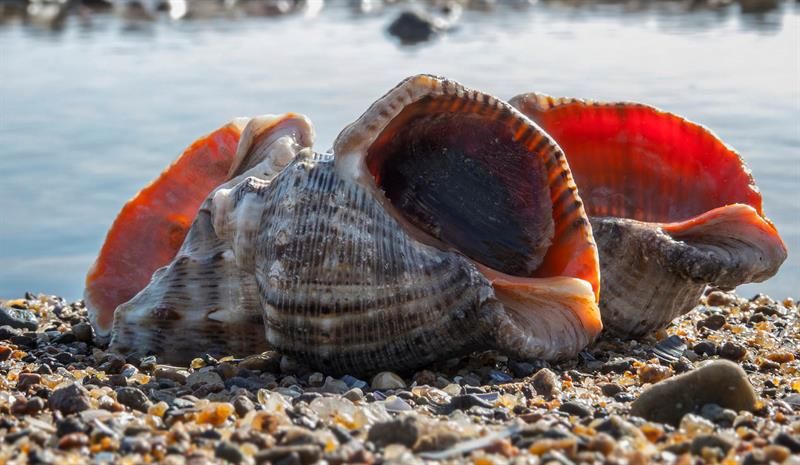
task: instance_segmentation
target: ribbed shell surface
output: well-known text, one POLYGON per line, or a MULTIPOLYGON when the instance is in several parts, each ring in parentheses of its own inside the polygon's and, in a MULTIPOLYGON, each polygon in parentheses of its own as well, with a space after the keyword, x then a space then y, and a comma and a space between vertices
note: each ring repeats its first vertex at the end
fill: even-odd
POLYGON ((336 372, 370 372, 390 365, 398 369, 419 367, 433 360, 491 345, 491 317, 503 307, 495 300, 491 285, 472 264, 458 253, 444 251, 415 242, 384 209, 375 195, 357 183, 342 179, 335 173, 331 155, 301 156, 258 194, 266 203, 256 247, 256 274, 269 344, 276 349, 313 366, 336 372))

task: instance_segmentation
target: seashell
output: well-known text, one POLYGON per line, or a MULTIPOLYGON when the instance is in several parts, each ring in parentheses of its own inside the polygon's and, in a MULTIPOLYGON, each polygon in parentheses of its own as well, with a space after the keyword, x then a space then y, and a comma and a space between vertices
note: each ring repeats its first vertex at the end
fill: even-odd
MULTIPOLYGON (((182 363, 202 353, 242 355, 271 348, 325 372, 361 373, 414 368, 436 360, 481 349, 497 349, 520 357, 556 359, 574 356, 595 338, 602 327, 598 308, 599 264, 590 226, 563 154, 549 136, 507 103, 442 78, 424 75, 405 79, 338 135, 331 152, 322 154, 310 150, 312 130, 305 119, 296 116, 280 130, 260 117, 249 121, 243 132, 228 180, 205 199, 184 241, 171 263, 155 272, 150 283, 133 298, 116 308, 110 348, 121 352, 152 353, 169 363, 182 363)), ((129 228, 140 228, 132 218, 129 228)))
POLYGON ((638 336, 665 327, 672 319, 693 309, 708 283, 728 289, 744 283, 762 281, 774 275, 787 256, 786 248, 773 224, 764 216, 761 196, 749 171, 738 154, 706 128, 673 114, 645 105, 633 103, 603 103, 573 99, 556 98, 530 92, 513 98, 510 102, 552 135, 567 155, 589 215, 600 254, 602 281, 600 308, 606 330, 621 336, 638 336))

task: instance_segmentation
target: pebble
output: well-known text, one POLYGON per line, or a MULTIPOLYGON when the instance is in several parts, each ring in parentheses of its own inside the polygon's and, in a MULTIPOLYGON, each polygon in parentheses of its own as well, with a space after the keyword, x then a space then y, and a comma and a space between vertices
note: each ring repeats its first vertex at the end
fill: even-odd
POLYGON ((349 389, 348 385, 343 381, 329 376, 325 379, 325 383, 321 386, 320 391, 326 393, 338 394, 342 394, 348 391, 349 389))
POLYGON ((238 446, 228 441, 221 441, 215 449, 215 457, 225 460, 234 464, 239 464, 245 461, 246 457, 238 446))
POLYGON ((716 313, 709 316, 705 319, 697 323, 698 328, 705 328, 716 331, 723 327, 726 323, 726 319, 724 315, 716 313))
POLYGON ((343 393, 343 397, 355 403, 359 402, 363 400, 364 396, 362 389, 355 387, 343 393))
POLYGON ((411 449, 419 438, 420 430, 415 417, 411 416, 406 416, 400 418, 385 422, 376 423, 370 428, 367 439, 380 447, 384 447, 390 444, 400 444, 411 449))
POLYGON ((67 415, 73 413, 78 413, 91 407, 88 391, 82 386, 76 383, 71 383, 52 392, 48 400, 48 403, 51 409, 60 411, 62 414, 67 415))
POLYGON ((82 322, 72 326, 72 333, 75 337, 77 341, 83 342, 88 344, 93 342, 94 336, 94 331, 90 323, 82 322))
MULTIPOLYGON (((41 322, 36 332, 4 326, 0 332, 13 338, 0 344, 0 457, 25 457, 28 463, 140 463, 144 460, 172 465, 225 463, 285 465, 311 463, 453 464, 496 465, 597 463, 643 465, 647 460, 668 463, 779 463, 800 465, 800 441, 796 435, 800 402, 797 331, 789 312, 763 296, 734 308, 695 309, 655 336, 633 341, 602 338, 574 359, 557 362, 522 362, 491 352, 450 359, 416 372, 411 386, 377 390, 352 375, 330 377, 293 362, 279 374, 281 357, 269 352, 238 358, 199 356, 187 367, 160 366, 154 357, 124 359, 93 345, 79 333, 90 328, 81 304, 65 305, 48 315, 50 303, 36 303, 41 322), (724 403, 726 383, 705 379, 686 388, 688 397, 695 396, 683 415, 667 424, 630 415, 632 402, 647 398, 651 390, 707 368, 704 358, 713 357, 724 343, 738 344, 748 352, 739 363, 762 396, 752 413, 724 403), (73 394, 87 402, 71 415, 47 407, 74 380, 79 380, 73 394), (717 331, 702 322, 715 314, 724 316, 726 323, 717 331), (713 399, 702 399, 705 392, 715 392, 713 399), (751 325, 753 314, 765 320, 751 325), (215 392, 220 379, 225 387, 215 392)), ((665 404, 682 401, 681 395, 670 395, 665 404)), ((31 304, 21 301, 9 306, 22 309, 31 304)))
POLYGON ((615 358, 605 363, 601 366, 601 373, 614 373, 621 374, 627 371, 631 370, 633 365, 630 359, 615 358))
POLYGON ((723 408, 716 404, 712 403, 703 406, 700 410, 700 415, 714 422, 726 424, 727 425, 732 425, 736 417, 736 412, 733 410, 723 408))
POLYGON ((383 371, 374 376, 370 384, 373 389, 380 390, 400 389, 406 387, 404 380, 400 376, 395 373, 387 371, 383 371))
POLYGON ((593 414, 593 410, 588 406, 583 403, 576 401, 569 401, 562 404, 559 408, 560 411, 583 418, 591 417, 593 414))
POLYGON ((613 397, 619 393, 624 392, 624 388, 618 384, 614 383, 605 383, 600 385, 601 392, 608 397, 613 397))
POLYGON ((9 326, 12 328, 20 329, 37 330, 39 323, 39 321, 35 314, 29 310, 5 307, 6 306, 0 306, 0 326, 9 326))
POLYGON ((529 376, 535 372, 537 367, 532 363, 516 361, 509 362, 509 367, 516 378, 524 378, 529 376))
POLYGON ((223 381, 219 374, 209 369, 204 369, 190 374, 186 380, 186 384, 190 387, 195 388, 195 389, 201 386, 205 386, 210 392, 217 392, 223 390, 225 386, 223 381))
POLYGON ((58 449, 68 449, 86 447, 89 443, 89 439, 87 435, 83 433, 73 433, 63 436, 58 442, 58 449))
POLYGON ((677 425, 685 413, 691 412, 705 404, 714 403, 724 408, 753 411, 756 407, 757 397, 743 369, 730 361, 719 360, 710 362, 693 371, 670 378, 647 388, 632 405, 631 414, 653 421, 677 425))
POLYGON ((736 300, 735 296, 724 292, 718 291, 713 291, 706 297, 706 301, 708 305, 721 307, 726 306, 733 304, 736 300))
POLYGON ((313 445, 295 445, 291 446, 275 446, 269 449, 258 452, 255 456, 255 463, 259 465, 271 463, 277 465, 281 460, 285 460, 289 456, 296 456, 301 465, 309 465, 320 460, 322 456, 322 452, 319 446, 313 445))
POLYGON ((20 391, 25 391, 29 388, 41 382, 41 375, 37 373, 20 373, 17 382, 17 389, 20 391))
POLYGON ((653 364, 646 364, 638 368, 637 373, 639 379, 642 384, 654 384, 667 378, 672 376, 672 371, 669 367, 653 364))
POLYGON ((702 340, 695 344, 692 350, 697 354, 703 356, 712 356, 717 353, 717 349, 716 345, 712 342, 707 340, 702 340))
MULTIPOLYGON (((165 379, 173 381, 178 384, 186 384, 190 373, 187 370, 176 367, 164 365, 155 366, 154 375, 157 379, 165 379)), ((144 370, 143 364, 140 364, 140 368, 144 370)))
POLYGON ((152 404, 148 398, 140 389, 133 387, 121 387, 115 390, 117 401, 121 404, 138 411, 147 412, 152 404))
POLYGON ((280 364, 281 356, 275 352, 263 352, 265 353, 250 356, 243 359, 238 366, 245 369, 261 372, 277 373, 280 372, 280 364))
POLYGON ((255 410, 255 404, 245 395, 239 395, 233 399, 232 403, 236 412, 238 416, 243 418, 249 413, 255 410))
POLYGON ((473 407, 479 407, 489 409, 493 408, 493 405, 475 394, 468 394, 464 395, 452 396, 449 406, 452 410, 467 410, 473 407))
POLYGON ((550 369, 544 368, 536 372, 536 374, 531 378, 531 383, 537 394, 538 394, 546 398, 552 398, 559 394, 560 390, 560 384, 557 376, 550 369))
POLYGON ((705 448, 717 449, 722 453, 718 455, 720 458, 726 454, 734 445, 733 441, 720 435, 699 435, 694 438, 691 443, 690 449, 693 454, 702 456, 705 448))
POLYGON ((743 359, 747 354, 747 349, 742 345, 738 343, 732 342, 724 342, 718 349, 718 355, 723 358, 734 361, 738 361, 743 359))

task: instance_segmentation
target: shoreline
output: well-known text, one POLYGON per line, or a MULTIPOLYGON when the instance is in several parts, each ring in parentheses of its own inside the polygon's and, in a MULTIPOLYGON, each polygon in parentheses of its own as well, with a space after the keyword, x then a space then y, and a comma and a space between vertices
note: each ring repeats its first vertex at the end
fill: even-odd
POLYGON ((365 463, 468 463, 478 465, 516 463, 696 463, 800 463, 800 319, 793 299, 777 302, 762 294, 749 299, 717 291, 703 297, 699 306, 659 333, 634 342, 602 338, 574 359, 556 363, 517 360, 491 351, 444 361, 405 377, 387 371, 369 380, 310 372, 271 352, 238 359, 201 357, 187 367, 161 366, 152 356, 130 361, 94 345, 83 304, 42 295, 0 302, 0 463, 254 463, 258 464, 365 463))

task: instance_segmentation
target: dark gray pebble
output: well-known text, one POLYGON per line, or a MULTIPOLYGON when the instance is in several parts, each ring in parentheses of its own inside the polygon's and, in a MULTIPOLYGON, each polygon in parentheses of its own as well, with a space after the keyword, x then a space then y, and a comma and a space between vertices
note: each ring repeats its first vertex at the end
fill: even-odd
POLYGON ((536 370, 536 366, 530 363, 526 362, 512 361, 509 363, 509 367, 514 375, 514 376, 518 378, 522 378, 530 376, 536 370))
POLYGON ((562 404, 559 408, 560 411, 583 418, 591 417, 593 413, 592 409, 588 406, 580 402, 576 401, 569 401, 562 404))
POLYGON ((36 330, 38 327, 39 321, 33 312, 23 309, 10 308, 2 306, 0 306, 0 326, 9 326, 13 328, 21 329, 36 330))
POLYGON ((710 341, 706 340, 702 340, 695 344, 692 350, 697 354, 703 356, 712 356, 716 354, 717 350, 716 344, 710 341))
POLYGON ((792 436, 785 432, 780 432, 773 438, 772 443, 786 447, 793 453, 800 453, 800 436, 792 436))
POLYGON ((48 402, 51 409, 57 410, 66 415, 83 411, 90 408, 89 395, 87 390, 77 383, 73 383, 56 390, 50 395, 48 402))
POLYGON ((309 465, 320 460, 322 456, 322 452, 319 446, 313 445, 298 445, 294 446, 275 446, 269 449, 261 451, 255 455, 255 460, 256 464, 263 464, 271 462, 275 464, 279 463, 291 455, 296 455, 302 465, 309 465))
POLYGON ((137 410, 143 412, 147 412, 148 409, 152 404, 146 395, 140 390, 134 387, 121 387, 115 390, 118 402, 134 410, 137 410))
POLYGON ((731 360, 736 361, 743 359, 747 354, 747 349, 743 345, 733 342, 725 342, 719 347, 718 352, 719 356, 723 358, 731 360))
POLYGON ((726 323, 726 319, 724 315, 716 313, 711 315, 697 323, 697 328, 705 328, 716 331, 723 327, 726 323))
POLYGON ((466 410, 476 406, 488 409, 492 409, 492 404, 482 399, 475 394, 466 394, 466 395, 453 396, 449 405, 451 410, 466 410))
POLYGON ((94 336, 94 332, 92 326, 88 323, 82 322, 77 324, 72 327, 72 333, 78 341, 83 342, 88 344, 92 343, 94 336))
POLYGON ((600 386, 602 394, 606 396, 612 397, 624 391, 623 387, 615 383, 605 383, 600 386))
POLYGON ((419 437, 420 431, 415 417, 411 416, 404 416, 404 417, 389 421, 375 424, 369 431, 368 436, 369 441, 380 447, 384 447, 389 444, 401 444, 409 448, 413 447, 419 437))
POLYGON ((233 399, 232 403, 238 416, 243 417, 255 409, 255 404, 247 397, 243 395, 239 395, 233 399))
POLYGON ((228 441, 222 441, 215 447, 215 456, 219 458, 235 464, 239 464, 245 460, 245 456, 238 446, 228 441))
POLYGON ((627 359, 615 358, 603 364, 600 369, 601 373, 607 374, 610 373, 614 373, 621 374, 632 369, 632 359, 627 359))
POLYGON ((731 440, 718 435, 701 435, 694 438, 691 443, 690 448, 692 454, 699 455, 701 456, 704 448, 719 449, 721 451, 720 458, 726 454, 734 445, 731 440))

